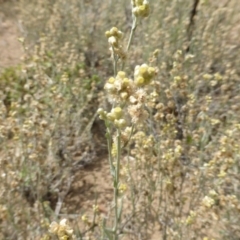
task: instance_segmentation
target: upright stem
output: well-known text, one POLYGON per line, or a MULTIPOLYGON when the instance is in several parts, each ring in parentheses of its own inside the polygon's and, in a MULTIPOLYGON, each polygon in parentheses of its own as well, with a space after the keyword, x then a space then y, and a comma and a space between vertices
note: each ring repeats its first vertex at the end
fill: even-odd
POLYGON ((116 77, 117 73, 117 67, 118 57, 115 53, 114 49, 112 46, 113 58, 113 63, 114 73, 114 77, 116 77))
POLYGON ((129 49, 132 41, 133 35, 134 31, 135 32, 137 25, 137 18, 134 14, 133 17, 133 22, 131 30, 130 35, 128 42, 126 51, 128 52, 129 49))
POLYGON ((119 129, 117 129, 117 159, 116 174, 117 172, 116 176, 116 180, 118 183, 119 179, 120 166, 121 150, 121 130, 119 129))
MULTIPOLYGON (((113 240, 118 240, 118 229, 121 216, 122 206, 122 202, 120 206, 119 206, 118 202, 119 194, 118 190, 119 186, 119 177, 120 169, 121 149, 121 131, 118 127, 117 132, 117 150, 116 165, 114 168, 113 164, 113 160, 111 156, 109 156, 109 162, 111 166, 111 172, 114 178, 114 213, 115 217, 114 221, 114 225, 111 231, 113 235, 113 240)), ((135 15, 133 15, 133 22, 128 42, 126 50, 127 53, 129 49, 132 42, 134 32, 135 32, 137 25, 137 19, 135 15)), ((117 71, 118 57, 114 51, 114 48, 112 47, 114 73, 114 77, 115 76, 117 75, 117 71)), ((108 129, 108 147, 109 155, 111 155, 112 142, 111 137, 111 131, 112 130, 108 129)), ((123 61, 121 71, 122 69, 123 71, 125 62, 124 63, 123 61)))
MULTIPOLYGON (((133 22, 130 34, 128 41, 127 48, 126 47, 126 52, 128 52, 131 44, 132 43, 133 35, 136 29, 137 25, 137 18, 133 13, 132 17, 133 15, 133 22)), ((123 61, 122 66, 121 70, 122 69, 123 70, 125 65, 125 61, 123 61)))
POLYGON ((117 159, 115 171, 114 188, 114 203, 115 217, 115 221, 113 230, 114 234, 114 240, 118 240, 118 234, 117 229, 118 231, 118 226, 121 214, 121 213, 117 212, 119 211, 118 202, 118 196, 119 178, 120 168, 121 150, 121 130, 119 129, 117 129, 117 156, 116 161, 117 159))
MULTIPOLYGON (((112 140, 111 131, 112 133, 110 126, 108 126, 107 129, 107 139, 108 151, 109 155, 108 153, 108 158, 109 162, 111 175, 114 176, 115 172, 114 174, 114 169, 113 160, 111 152, 112 144, 112 140)), ((105 125, 107 126, 106 122, 105 125)))

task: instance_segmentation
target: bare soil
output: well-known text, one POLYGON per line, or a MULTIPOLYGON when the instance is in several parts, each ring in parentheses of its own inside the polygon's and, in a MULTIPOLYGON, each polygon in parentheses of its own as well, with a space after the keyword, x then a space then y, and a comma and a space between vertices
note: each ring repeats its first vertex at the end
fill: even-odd
POLYGON ((20 36, 18 21, 16 17, 16 10, 14 6, 14 2, 4 1, 0 1, 0 69, 2 69, 8 67, 17 65, 20 61, 20 59, 23 53, 23 50, 21 44, 18 40, 20 36))

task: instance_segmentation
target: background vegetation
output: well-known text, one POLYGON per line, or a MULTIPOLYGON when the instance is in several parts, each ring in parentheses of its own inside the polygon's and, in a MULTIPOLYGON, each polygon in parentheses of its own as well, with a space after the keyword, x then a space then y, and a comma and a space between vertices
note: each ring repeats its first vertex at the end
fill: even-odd
MULTIPOLYGON (((214 2, 209 1, 151 0, 150 5, 150 16, 139 20, 127 57, 124 70, 129 78, 134 79, 134 66, 146 63, 158 71, 146 91, 145 106, 148 116, 147 121, 134 124, 134 130, 124 129, 122 141, 130 138, 122 152, 120 170, 121 196, 123 200, 122 215, 117 234, 120 239, 240 239, 239 217, 240 205, 239 178, 240 138, 240 86, 239 5, 237 0, 214 2)), ((113 223, 113 186, 108 164, 108 154, 104 123, 99 118, 96 110, 100 107, 108 111, 112 108, 106 98, 105 83, 114 73, 108 43, 105 32, 114 26, 123 32, 122 47, 126 48, 132 24, 132 12, 131 1, 63 0, 9 1, 7 11, 14 6, 19 20, 19 39, 25 54, 19 65, 1 69, 0 80, 0 194, 0 239, 59 239, 49 232, 49 225, 56 220, 52 228, 59 223, 69 235, 67 239, 111 239, 106 230, 113 223), (59 221, 68 218, 69 223, 59 221)), ((132 120, 128 115, 128 126, 132 120)))

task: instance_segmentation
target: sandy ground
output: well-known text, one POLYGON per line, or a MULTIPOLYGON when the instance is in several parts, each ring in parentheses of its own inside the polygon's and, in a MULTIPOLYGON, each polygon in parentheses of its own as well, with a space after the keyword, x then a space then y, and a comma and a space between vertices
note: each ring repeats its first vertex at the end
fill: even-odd
POLYGON ((15 10, 12 2, 1 2, 0 0, 0 70, 6 67, 13 66, 19 63, 23 52, 21 44, 18 40, 18 37, 20 37, 20 33, 18 27, 18 22, 15 15, 15 10))

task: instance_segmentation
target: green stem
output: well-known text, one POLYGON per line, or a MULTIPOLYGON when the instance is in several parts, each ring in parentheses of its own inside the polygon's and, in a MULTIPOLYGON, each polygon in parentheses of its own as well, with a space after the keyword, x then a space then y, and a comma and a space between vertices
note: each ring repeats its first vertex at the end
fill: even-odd
POLYGON ((118 194, 119 180, 120 167, 121 149, 121 130, 119 129, 117 129, 117 159, 115 175, 114 184, 114 203, 115 217, 115 221, 113 230, 114 234, 114 240, 118 240, 118 232, 117 234, 119 219, 120 221, 119 216, 122 214, 118 213, 119 208, 118 205, 118 198, 119 192, 118 194))
POLYGON ((109 163, 111 175, 113 176, 115 175, 114 171, 115 173, 114 164, 113 166, 113 161, 111 152, 112 148, 112 142, 111 129, 109 125, 108 127, 106 122, 105 124, 107 129, 107 138, 108 154, 109 152, 108 157, 109 163))
MULTIPOLYGON (((133 22, 129 38, 126 50, 126 54, 128 52, 131 44, 132 43, 133 35, 136 29, 137 25, 137 17, 135 15, 131 15, 133 16, 133 22)), ((121 70, 122 69, 123 70, 125 65, 125 61, 123 61, 122 66, 121 70)))
POLYGON ((137 25, 137 18, 134 14, 133 17, 133 22, 131 30, 130 35, 128 42, 127 48, 126 51, 128 52, 129 49, 133 38, 133 33, 135 32, 137 25))
POLYGON ((119 178, 120 166, 121 150, 121 130, 119 129, 117 129, 117 165, 116 174, 117 172, 116 177, 116 182, 119 182, 119 178))
POLYGON ((117 74, 117 66, 118 58, 114 51, 114 49, 112 46, 113 56, 113 62, 114 74, 115 78, 117 74))

